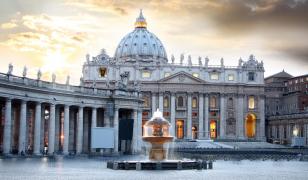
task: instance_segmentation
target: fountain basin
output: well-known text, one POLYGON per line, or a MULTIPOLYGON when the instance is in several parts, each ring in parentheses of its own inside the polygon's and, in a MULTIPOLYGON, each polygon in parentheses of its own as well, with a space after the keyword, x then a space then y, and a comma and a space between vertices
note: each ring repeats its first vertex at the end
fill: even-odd
POLYGON ((205 161, 183 161, 170 160, 166 161, 111 161, 107 162, 107 168, 115 170, 184 170, 199 169, 197 170, 206 169, 211 169, 213 168, 213 164, 210 160, 209 162, 205 161))
POLYGON ((149 159, 155 161, 161 161, 165 159, 166 159, 167 150, 163 147, 164 143, 169 142, 170 142, 174 139, 173 138, 172 136, 163 137, 147 136, 149 137, 144 137, 142 138, 144 142, 145 141, 151 143, 151 147, 149 153, 149 159))

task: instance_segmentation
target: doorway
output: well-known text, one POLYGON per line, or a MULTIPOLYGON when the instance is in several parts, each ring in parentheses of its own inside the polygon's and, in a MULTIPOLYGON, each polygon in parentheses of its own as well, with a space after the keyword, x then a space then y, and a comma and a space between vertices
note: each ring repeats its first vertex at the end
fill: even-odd
POLYGON ((118 147, 119 152, 123 153, 124 154, 131 154, 132 150, 132 142, 133 134, 134 120, 132 117, 132 111, 127 109, 122 109, 120 110, 119 111, 119 136, 118 147))
POLYGON ((177 139, 183 139, 184 137, 184 120, 177 120, 176 123, 176 135, 177 139))
POLYGON ((254 114, 250 113, 246 116, 246 128, 245 126, 246 133, 246 137, 250 138, 254 138, 255 137, 256 129, 256 116, 254 114))
POLYGON ((215 120, 211 120, 210 123, 210 138, 212 139, 216 139, 217 135, 217 122, 215 120))

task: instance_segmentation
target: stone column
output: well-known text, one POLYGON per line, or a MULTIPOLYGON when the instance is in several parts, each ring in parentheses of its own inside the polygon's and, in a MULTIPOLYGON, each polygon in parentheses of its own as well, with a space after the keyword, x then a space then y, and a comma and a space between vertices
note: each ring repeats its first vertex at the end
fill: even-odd
POLYGON ((68 155, 69 153, 69 138, 70 140, 69 135, 69 108, 70 108, 69 105, 64 105, 64 132, 63 148, 63 153, 64 155, 68 155))
POLYGON ((137 153, 137 144, 138 128, 138 118, 137 109, 134 109, 133 112, 133 120, 134 118, 133 131, 132 146, 133 146, 132 151, 133 153, 137 153))
POLYGON ((198 107, 199 111, 199 128, 198 126, 199 134, 198 132, 199 139, 202 139, 204 136, 204 122, 203 124, 204 120, 204 113, 203 115, 204 109, 204 98, 202 93, 200 93, 199 96, 199 109, 198 107))
POLYGON ((11 140, 12 132, 11 134, 12 128, 12 119, 11 115, 12 103, 10 98, 7 98, 5 104, 5 121, 4 130, 3 147, 3 153, 5 154, 9 154, 11 149, 11 140))
POLYGON ((307 143, 308 143, 307 139, 308 137, 308 124, 304 124, 304 133, 305 141, 305 145, 308 145, 307 143))
POLYGON ((118 135, 119 131, 118 133, 119 129, 118 125, 119 121, 118 117, 119 115, 119 111, 118 107, 115 107, 114 110, 115 110, 114 117, 114 134, 115 132, 114 137, 114 154, 117 154, 118 152, 118 135))
POLYGON ((91 126, 92 128, 97 127, 97 108, 95 107, 92 108, 92 113, 91 126))
POLYGON ((107 127, 111 127, 111 120, 107 113, 107 108, 104 108, 104 126, 107 127))
POLYGON ((27 116, 27 102, 23 100, 21 102, 20 115, 19 138, 19 146, 18 151, 20 155, 22 152, 25 153, 26 147, 25 148, 26 144, 26 132, 27 116))
POLYGON ((54 147, 55 145, 54 149, 56 150, 54 150, 55 152, 59 151, 59 147, 60 133, 60 107, 56 107, 55 114, 56 114, 55 117, 55 140, 54 145, 55 143, 54 147))
MULTIPOLYGON (((280 124, 278 127, 279 129, 279 140, 280 144, 282 144, 283 138, 283 125, 280 124)), ((261 138, 261 135, 260 136, 261 138)), ((260 138, 260 140, 261 140, 261 139, 260 138)))
POLYGON ((190 139, 192 138, 192 99, 191 95, 192 97, 191 93, 188 93, 187 104, 187 138, 190 139))
POLYGON ((49 124, 48 141, 48 153, 49 155, 53 155, 54 151, 55 139, 55 111, 56 107, 55 109, 55 104, 50 104, 50 111, 49 124))
POLYGON ((205 124, 204 128, 205 126, 204 132, 205 130, 205 138, 207 139, 211 138, 209 136, 209 97, 207 93, 205 96, 205 105, 204 112, 205 110, 205 115, 204 120, 205 124))
POLYGON ((159 93, 159 109, 163 114, 163 93, 161 93, 163 92, 159 93))
POLYGON ((136 122, 138 122, 137 125, 137 131, 138 129, 137 136, 137 152, 141 152, 142 136, 142 127, 143 129, 142 124, 142 109, 139 109, 137 113, 138 113, 137 116, 138 121, 136 122))
POLYGON ((259 135, 260 135, 259 139, 262 141, 266 141, 265 132, 265 112, 264 97, 260 97, 259 99, 259 103, 260 119, 260 129, 259 133, 260 131, 259 135))
POLYGON ((225 126, 226 128, 225 123, 226 122, 225 115, 225 110, 226 112, 225 105, 225 98, 224 96, 226 95, 222 94, 220 96, 220 138, 222 138, 222 140, 225 136, 225 126))
POLYGON ((40 148, 41 132, 41 113, 42 115, 41 111, 42 107, 41 109, 41 102, 36 102, 35 111, 35 122, 34 139, 34 154, 36 155, 40 155, 41 153, 40 148))
POLYGON ((176 127, 175 118, 175 112, 176 114, 175 108, 176 110, 175 103, 175 93, 171 93, 171 101, 170 108, 171 112, 170 116, 171 126, 170 133, 172 137, 173 135, 176 139, 175 129, 176 127))
POLYGON ((153 117, 155 110, 156 112, 156 94, 152 92, 152 115, 153 117))
POLYGON ((236 113, 237 111, 237 123, 236 121, 237 127, 237 134, 238 138, 243 139, 244 139, 244 114, 243 110, 244 112, 243 104, 244 102, 243 95, 238 95, 237 102, 236 113))
POLYGON ((84 107, 80 106, 78 112, 78 117, 77 132, 77 142, 76 153, 78 154, 82 153, 83 141, 83 108, 84 107))

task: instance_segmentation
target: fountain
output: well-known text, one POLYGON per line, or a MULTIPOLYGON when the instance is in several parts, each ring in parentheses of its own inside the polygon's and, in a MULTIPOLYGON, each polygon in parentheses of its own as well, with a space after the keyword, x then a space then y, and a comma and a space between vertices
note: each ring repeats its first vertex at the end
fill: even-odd
POLYGON ((169 127, 171 126, 169 122, 163 118, 162 113, 157 109, 152 118, 143 126, 144 132, 143 141, 151 143, 151 148, 149 154, 149 159, 152 160, 157 161, 161 161, 166 159, 166 150, 164 147, 164 143, 169 142, 173 140, 173 138, 169 133, 169 127))
POLYGON ((173 141, 174 137, 170 135, 169 131, 171 124, 167 120, 163 118, 162 111, 161 113, 158 108, 157 110, 149 121, 143 126, 144 134, 142 140, 151 144, 149 151, 149 160, 141 161, 111 161, 107 162, 107 168, 118 170, 173 170, 196 169, 208 169, 206 168, 212 169, 212 162, 207 163, 206 161, 184 160, 186 161, 178 160, 167 160, 167 151, 163 144, 173 141))

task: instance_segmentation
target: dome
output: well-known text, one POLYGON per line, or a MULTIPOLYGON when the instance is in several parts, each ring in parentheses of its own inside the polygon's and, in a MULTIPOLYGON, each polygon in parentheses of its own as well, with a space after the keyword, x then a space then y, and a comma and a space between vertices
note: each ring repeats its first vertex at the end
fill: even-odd
POLYGON ((144 59, 162 59, 166 61, 167 61, 167 57, 165 49, 163 45, 159 39, 158 40, 157 36, 147 30, 147 24, 145 19, 143 16, 142 11, 140 11, 140 14, 135 23, 135 29, 124 37, 120 42, 116 49, 115 56, 116 59, 120 59, 133 58, 140 57, 144 59))

